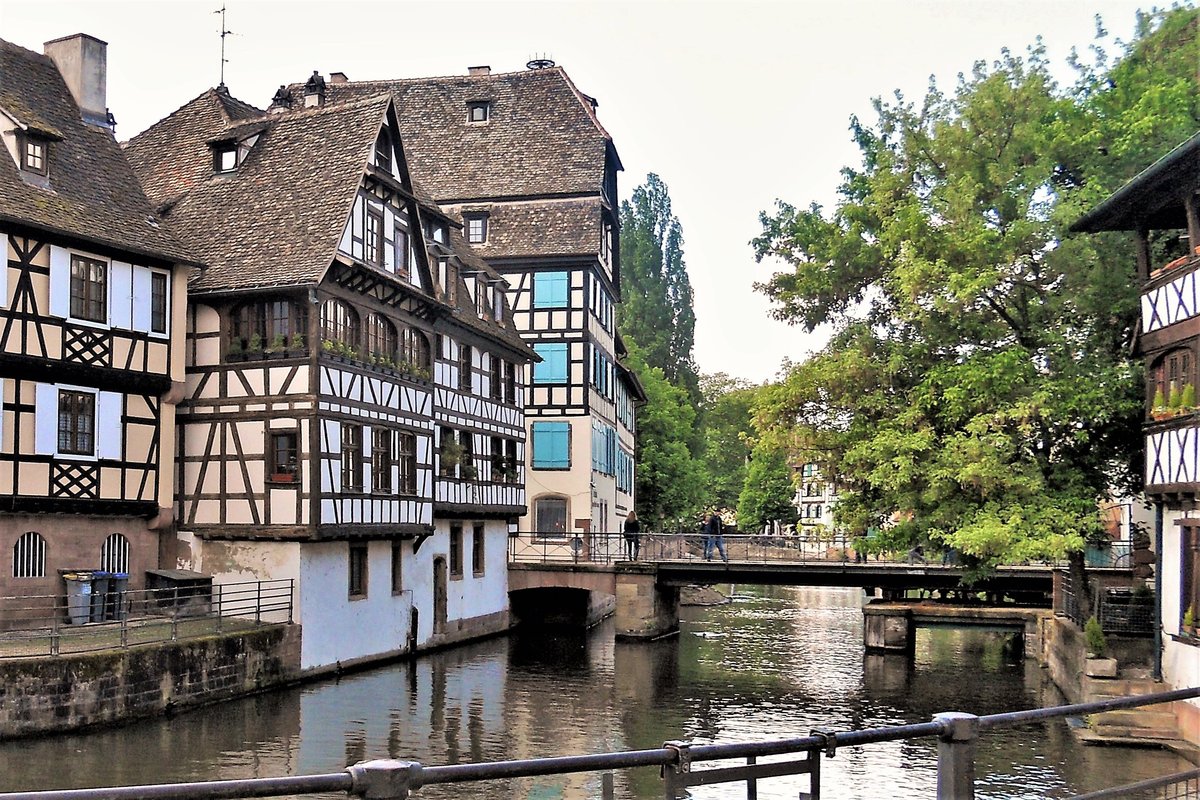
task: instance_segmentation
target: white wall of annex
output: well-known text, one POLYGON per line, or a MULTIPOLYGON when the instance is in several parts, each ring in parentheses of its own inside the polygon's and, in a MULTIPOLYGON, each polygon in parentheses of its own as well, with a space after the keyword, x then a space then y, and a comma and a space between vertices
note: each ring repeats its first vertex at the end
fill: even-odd
POLYGON ((393 595, 391 589, 391 541, 373 541, 368 544, 367 592, 364 598, 350 600, 348 593, 349 542, 304 543, 300 566, 300 618, 304 626, 301 650, 301 670, 333 665, 340 661, 346 661, 400 651, 406 644, 410 604, 408 593, 393 595))

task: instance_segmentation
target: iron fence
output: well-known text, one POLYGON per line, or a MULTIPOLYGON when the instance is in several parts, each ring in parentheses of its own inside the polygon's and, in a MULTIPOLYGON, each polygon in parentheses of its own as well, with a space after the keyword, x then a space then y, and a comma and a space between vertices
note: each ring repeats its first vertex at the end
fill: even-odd
POLYGON ((1076 796, 1073 800, 1099 800, 1111 798, 1122 798, 1126 800, 1195 800, 1200 797, 1200 769, 1160 777, 1122 786, 1109 788, 1076 796))
POLYGON ((4 621, 4 629, 0 631, 0 659, 88 652, 192 638, 271 623, 292 623, 294 580, 280 580, 243 582, 197 587, 106 591, 101 594, 34 595, 0 598, 0 616, 4 621))
MULTIPOLYGON (((1089 583, 1092 615, 1096 616, 1105 634, 1138 637, 1153 636, 1155 624, 1155 597, 1152 590, 1143 586, 1112 585, 1099 578, 1093 578, 1089 583)), ((1082 613, 1078 590, 1069 571, 1063 570, 1059 575, 1060 582, 1055 597, 1055 611, 1065 616, 1082 628, 1087 622, 1082 613)))
MULTIPOLYGON (((460 785, 469 793, 471 784, 517 778, 599 772, 602 798, 614 798, 613 770, 659 766, 663 797, 672 800, 684 796, 688 787, 721 784, 743 784, 747 798, 756 798, 758 782, 782 776, 808 775, 809 790, 799 795, 807 800, 819 800, 821 793, 821 762, 841 748, 928 737, 938 738, 937 793, 939 800, 975 800, 975 752, 979 737, 987 731, 1041 721, 1172 702, 1200 697, 1200 687, 1148 695, 984 716, 953 712, 938 714, 930 722, 853 731, 814 730, 809 736, 771 741, 699 745, 683 741, 666 742, 661 748, 586 755, 435 766, 400 760, 361 761, 341 772, 317 775, 51 791, 0 793, 0 800, 208 800, 342 792, 371 800, 404 800, 425 786, 460 785), (767 758, 787 757, 783 760, 759 761, 767 758)), ((1123 797, 1194 798, 1198 770, 1083 795, 1076 798, 1123 797)))

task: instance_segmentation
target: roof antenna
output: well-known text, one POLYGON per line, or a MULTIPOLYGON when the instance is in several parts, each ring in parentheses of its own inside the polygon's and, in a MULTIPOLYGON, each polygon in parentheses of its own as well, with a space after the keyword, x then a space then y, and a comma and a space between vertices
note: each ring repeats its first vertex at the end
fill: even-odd
POLYGON ((547 69, 555 66, 555 61, 544 54, 539 57, 535 55, 526 64, 527 69, 534 70, 547 69))
POLYGON ((221 15, 221 29, 219 33, 221 41, 220 78, 218 89, 226 89, 224 78, 225 66, 228 61, 225 56, 225 40, 226 36, 234 33, 226 29, 226 5, 223 3, 221 8, 213 13, 221 15))

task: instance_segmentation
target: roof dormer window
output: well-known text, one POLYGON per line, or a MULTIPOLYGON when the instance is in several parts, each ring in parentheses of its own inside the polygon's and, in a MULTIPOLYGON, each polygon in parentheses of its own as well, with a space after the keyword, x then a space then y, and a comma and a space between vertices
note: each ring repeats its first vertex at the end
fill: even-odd
POLYGON ((483 244, 487 242, 488 226, 488 215, 484 213, 463 214, 467 233, 467 241, 472 244, 483 244))
POLYGON ((22 134, 19 138, 20 166, 22 170, 43 176, 48 174, 48 154, 49 144, 46 140, 27 134, 22 134))
POLYGON ((468 122, 474 124, 488 123, 490 116, 490 105, 489 101, 470 101, 467 103, 468 113, 468 122))
POLYGON ((239 151, 236 143, 232 142, 228 142, 214 146, 214 170, 219 173, 230 172, 237 168, 239 161, 239 151))

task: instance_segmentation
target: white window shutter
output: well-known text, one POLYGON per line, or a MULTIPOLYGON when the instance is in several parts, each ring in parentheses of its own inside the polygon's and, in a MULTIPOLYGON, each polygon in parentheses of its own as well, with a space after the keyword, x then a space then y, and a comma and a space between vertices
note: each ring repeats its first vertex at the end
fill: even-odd
POLYGON ((104 459, 120 459, 122 455, 123 426, 121 420, 123 396, 121 393, 100 391, 97 396, 96 411, 97 457, 104 459))
POLYGON ((64 248, 52 244, 50 252, 50 283, 49 290, 50 312, 52 316, 65 318, 69 315, 70 305, 70 252, 64 248))
POLYGON ((132 314, 131 310, 132 296, 132 274, 136 268, 128 263, 113 260, 110 265, 108 278, 109 296, 109 324, 114 327, 129 329, 131 325, 132 314))
POLYGON ((39 383, 35 385, 35 452, 44 455, 55 455, 57 448, 58 408, 58 389, 56 385, 39 383))
POLYGON ((388 271, 395 272, 397 265, 397 256, 395 248, 395 223, 394 214, 390 207, 385 206, 384 211, 383 228, 381 234, 384 238, 383 254, 384 258, 384 266, 388 271))
POLYGON ((131 325, 132 329, 140 332, 149 333, 151 328, 152 288, 152 272, 148 267, 133 267, 132 284, 132 316, 131 325))

